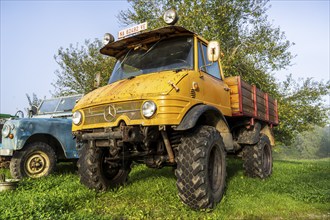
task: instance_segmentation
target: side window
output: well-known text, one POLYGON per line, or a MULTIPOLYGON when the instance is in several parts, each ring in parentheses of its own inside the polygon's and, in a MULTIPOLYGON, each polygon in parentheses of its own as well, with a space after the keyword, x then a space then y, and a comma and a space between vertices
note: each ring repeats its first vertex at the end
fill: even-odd
POLYGON ((198 55, 199 69, 219 79, 221 79, 220 74, 220 70, 218 62, 214 62, 211 66, 210 63, 207 59, 207 46, 204 44, 200 42, 198 44, 198 55))

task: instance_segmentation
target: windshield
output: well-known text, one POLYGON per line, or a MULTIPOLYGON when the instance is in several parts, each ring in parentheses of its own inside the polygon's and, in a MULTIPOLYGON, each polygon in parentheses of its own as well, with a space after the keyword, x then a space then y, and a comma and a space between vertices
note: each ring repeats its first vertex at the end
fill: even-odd
POLYGON ((193 69, 193 37, 180 37, 178 38, 172 38, 164 40, 161 40, 148 44, 136 46, 135 48, 131 48, 128 52, 120 57, 117 62, 110 78, 109 83, 112 83, 117 81, 123 79, 134 77, 139 75, 168 70, 193 69))
POLYGON ((59 112, 65 112, 69 111, 71 112, 76 103, 76 101, 82 96, 80 95, 78 96, 64 97, 55 99, 45 100, 42 103, 39 108, 38 114, 52 113, 59 112))
POLYGON ((52 100, 44 100, 41 105, 39 109, 39 114, 54 112, 60 100, 61 99, 56 99, 52 100))

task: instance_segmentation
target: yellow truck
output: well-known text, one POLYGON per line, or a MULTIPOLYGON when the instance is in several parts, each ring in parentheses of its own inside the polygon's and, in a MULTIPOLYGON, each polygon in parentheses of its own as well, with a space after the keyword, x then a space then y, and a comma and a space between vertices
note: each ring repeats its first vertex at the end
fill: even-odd
POLYGON ((251 84, 247 84, 238 76, 225 78, 221 66, 219 55, 219 43, 215 41, 209 42, 200 36, 182 27, 173 25, 176 19, 176 11, 170 10, 164 14, 164 20, 171 25, 147 32, 145 23, 120 32, 121 39, 114 41, 113 35, 105 34, 104 41, 105 45, 100 51, 103 55, 114 56, 117 60, 108 84, 87 94, 78 102, 73 110, 73 133, 76 138, 80 153, 78 168, 81 183, 92 189, 103 190, 121 185, 127 181, 132 162, 145 164, 150 168, 174 167, 177 183, 178 194, 182 201, 193 209, 213 208, 222 199, 225 189, 226 167, 226 153, 242 155, 245 174, 251 177, 266 178, 272 174, 272 149, 274 142, 272 128, 278 124, 277 101, 251 84))

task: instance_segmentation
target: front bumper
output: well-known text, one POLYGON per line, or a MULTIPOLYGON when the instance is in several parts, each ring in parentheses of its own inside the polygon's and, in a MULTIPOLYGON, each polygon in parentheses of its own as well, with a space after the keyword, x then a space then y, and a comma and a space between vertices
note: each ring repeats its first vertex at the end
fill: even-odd
MULTIPOLYGON (((12 150, 14 149, 0 149, 0 156, 12 156, 14 151, 12 150)), ((0 146, 1 148, 1 144, 0 146)))
POLYGON ((77 140, 89 141, 108 140, 120 140, 126 142, 141 142, 146 138, 141 134, 141 130, 140 127, 136 126, 122 126, 120 130, 114 131, 109 130, 107 129, 103 129, 105 130, 101 132, 91 133, 86 133, 76 132, 72 133, 77 137, 77 140))

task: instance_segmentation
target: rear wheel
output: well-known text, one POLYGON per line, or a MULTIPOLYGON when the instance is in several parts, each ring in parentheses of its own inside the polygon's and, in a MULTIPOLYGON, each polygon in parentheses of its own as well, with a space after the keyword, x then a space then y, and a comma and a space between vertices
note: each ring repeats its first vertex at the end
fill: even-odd
POLYGON ((213 208, 221 199, 223 195, 225 187, 226 170, 226 166, 224 146, 221 136, 214 127, 208 126, 200 126, 191 134, 187 135, 182 138, 182 142, 178 148, 178 154, 176 158, 177 168, 175 173, 177 178, 177 187, 179 192, 179 196, 184 203, 194 209, 200 209, 213 208))
POLYGON ((45 143, 41 142, 35 142, 29 144, 22 150, 15 152, 11 160, 10 165, 10 171, 13 178, 20 179, 26 177, 37 178, 41 177, 46 176, 53 172, 55 168, 56 162, 56 155, 52 147, 45 143))
POLYGON ((105 190, 122 185, 127 181, 129 173, 131 169, 130 167, 131 163, 130 161, 121 161, 116 163, 110 164, 105 161, 109 157, 109 153, 108 149, 104 148, 91 147, 87 144, 85 144, 80 153, 80 157, 77 164, 78 168, 78 172, 80 177, 80 182, 88 187, 88 188, 100 190, 105 190))
POLYGON ((243 150, 243 165, 245 172, 246 175, 250 177, 258 177, 262 179, 264 179, 268 177, 272 174, 272 167, 273 163, 272 156, 272 151, 269 138, 266 135, 262 134, 259 141, 256 145, 249 146, 245 146, 243 150))

